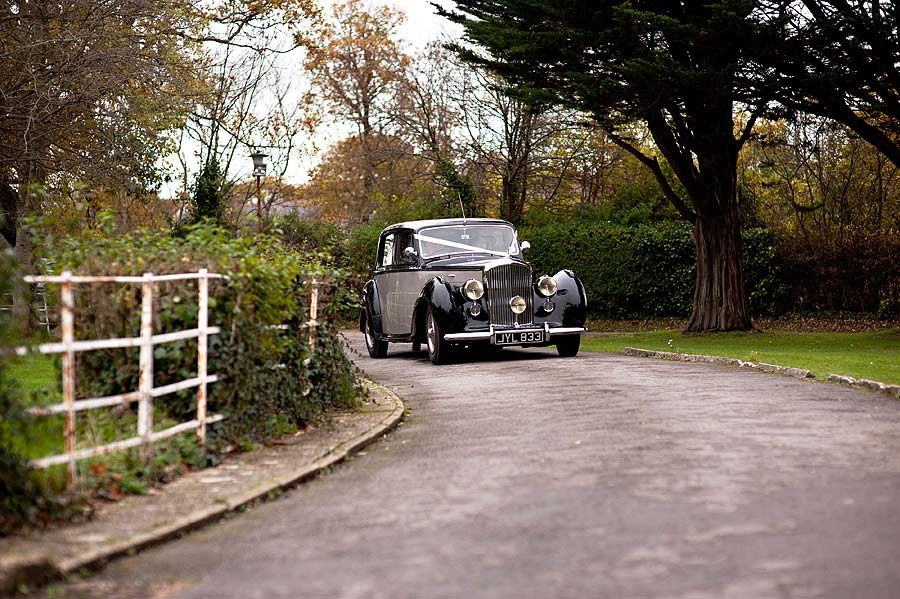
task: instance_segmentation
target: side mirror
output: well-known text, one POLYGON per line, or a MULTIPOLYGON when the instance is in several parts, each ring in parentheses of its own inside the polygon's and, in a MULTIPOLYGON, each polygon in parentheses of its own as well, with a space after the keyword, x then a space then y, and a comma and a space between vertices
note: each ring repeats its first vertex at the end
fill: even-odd
POLYGON ((403 251, 403 256, 407 258, 414 258, 418 255, 416 251, 413 247, 409 246, 411 247, 406 247, 403 251))
POLYGON ((530 249, 531 245, 528 241, 522 241, 520 244, 521 251, 523 252, 526 250, 530 249))

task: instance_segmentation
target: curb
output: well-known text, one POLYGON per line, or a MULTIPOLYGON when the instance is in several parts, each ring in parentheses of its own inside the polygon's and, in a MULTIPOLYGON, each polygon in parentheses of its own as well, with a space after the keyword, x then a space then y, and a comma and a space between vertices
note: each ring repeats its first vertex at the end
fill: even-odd
POLYGON ((57 580, 85 569, 96 569, 113 559, 165 542, 215 521, 256 501, 263 501, 269 496, 291 488, 311 479, 377 440, 397 426, 403 418, 405 407, 400 397, 386 387, 369 380, 363 380, 367 387, 393 403, 393 410, 375 426, 355 437, 329 449, 324 455, 290 473, 273 477, 245 492, 232 496, 222 503, 198 509, 189 515, 150 531, 69 559, 56 560, 51 556, 39 551, 29 555, 14 555, 0 556, 0 595, 14 594, 22 586, 34 587, 52 580, 57 580))
POLYGON ((878 391, 895 399, 900 399, 900 385, 892 385, 866 379, 856 379, 848 376, 833 374, 824 379, 820 379, 808 370, 781 366, 764 363, 748 362, 737 359, 713 356, 709 356, 668 352, 627 347, 622 350, 624 355, 635 357, 643 357, 682 362, 708 363, 741 368, 788 376, 800 379, 817 380, 865 390, 878 391))

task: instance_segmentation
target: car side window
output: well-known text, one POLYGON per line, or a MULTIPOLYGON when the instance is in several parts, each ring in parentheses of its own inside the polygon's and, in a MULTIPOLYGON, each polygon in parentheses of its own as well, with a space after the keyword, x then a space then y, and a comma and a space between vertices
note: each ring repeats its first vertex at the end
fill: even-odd
POLYGON ((382 267, 391 266, 394 262, 394 250, 395 234, 392 233, 384 237, 380 254, 379 255, 377 266, 382 267))
POLYGON ((417 261, 415 255, 406 255, 405 251, 409 248, 414 248, 414 237, 412 231, 400 231, 397 235, 396 245, 397 247, 397 258, 396 263, 401 264, 414 265, 417 261))

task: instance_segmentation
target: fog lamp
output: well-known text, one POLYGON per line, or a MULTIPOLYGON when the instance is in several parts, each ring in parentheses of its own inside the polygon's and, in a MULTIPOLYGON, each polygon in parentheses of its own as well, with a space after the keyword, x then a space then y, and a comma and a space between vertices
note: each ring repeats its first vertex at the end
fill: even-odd
POLYGON ((519 314, 523 313, 526 309, 527 305, 525 299, 518 295, 511 298, 509 304, 511 309, 515 314, 519 314))
POLYGON ((469 310, 471 315, 474 317, 476 317, 480 315, 482 311, 481 305, 476 303, 471 306, 469 310))
POLYGON ((552 313, 555 309, 555 304, 552 300, 548 299, 547 298, 542 305, 542 310, 546 313, 552 313))

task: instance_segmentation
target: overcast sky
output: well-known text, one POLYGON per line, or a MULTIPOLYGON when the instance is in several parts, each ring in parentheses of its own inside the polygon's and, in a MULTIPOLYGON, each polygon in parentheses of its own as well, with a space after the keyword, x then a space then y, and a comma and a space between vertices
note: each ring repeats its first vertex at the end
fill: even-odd
MULTIPOLYGON (((458 35, 460 30, 456 25, 452 24, 435 14, 434 9, 429 0, 387 0, 383 3, 403 9, 407 15, 407 20, 401 32, 402 36, 415 46, 419 47, 435 39, 449 35, 458 35)), ((452 7, 453 3, 446 0, 438 3, 447 8, 452 7)))

